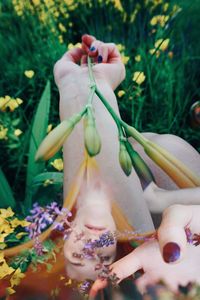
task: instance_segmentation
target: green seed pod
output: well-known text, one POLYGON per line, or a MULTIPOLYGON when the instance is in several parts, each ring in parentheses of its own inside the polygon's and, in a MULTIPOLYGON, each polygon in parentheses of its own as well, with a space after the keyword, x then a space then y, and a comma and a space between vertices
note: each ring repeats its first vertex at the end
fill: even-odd
POLYGON ((35 158, 36 162, 38 160, 47 160, 49 159, 57 153, 64 143, 65 141, 72 131, 75 125, 80 121, 82 117, 81 114, 75 114, 75 115, 70 118, 70 119, 62 121, 59 125, 48 134, 42 142, 37 151, 35 158))
POLYGON ((119 159, 119 160, 121 167, 126 175, 129 176, 131 174, 132 168, 132 164, 131 159, 128 152, 127 153, 126 147, 124 143, 125 142, 120 142, 119 159))
POLYGON ((149 183, 153 181, 155 182, 155 179, 151 171, 145 162, 141 157, 133 148, 131 144, 127 141, 126 144, 126 148, 130 156, 132 163, 133 166, 140 180, 143 187, 146 187, 149 183))
POLYGON ((85 147, 88 153, 91 157, 94 156, 95 156, 100 152, 101 148, 101 140, 95 124, 95 120, 90 109, 88 109, 87 114, 85 117, 84 130, 84 139, 85 147))

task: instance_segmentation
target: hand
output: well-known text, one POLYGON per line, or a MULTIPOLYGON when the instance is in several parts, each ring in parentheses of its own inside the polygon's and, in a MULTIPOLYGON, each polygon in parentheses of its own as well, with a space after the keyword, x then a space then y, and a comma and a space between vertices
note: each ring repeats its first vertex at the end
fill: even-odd
POLYGON ((72 78, 72 76, 76 75, 83 76, 88 75, 87 68, 87 56, 91 56, 96 64, 93 68, 93 71, 96 78, 107 82, 111 86, 113 90, 118 86, 125 77, 125 68, 121 60, 120 54, 115 44, 113 43, 104 43, 95 39, 95 37, 88 35, 82 35, 82 48, 76 48, 69 51, 57 62, 54 68, 54 73, 56 82, 58 86, 65 76, 70 74, 72 78), (77 65, 80 61, 81 65, 77 65))
MULTIPOLYGON (((133 274, 138 270, 143 269, 144 273, 140 278, 136 280, 136 284, 141 292, 144 292, 146 285, 153 284, 162 279, 172 290, 176 291, 179 285, 185 285, 191 282, 195 282, 200 283, 200 271, 199 267, 200 259, 200 247, 188 243, 189 235, 190 232, 196 240, 192 242, 198 244, 198 236, 194 234, 200 232, 200 224, 199 220, 200 212, 200 206, 188 206, 174 205, 164 211, 163 218, 161 225, 157 232, 158 240, 146 242, 128 255, 110 266, 111 271, 111 275, 114 274, 119 278, 119 282, 124 279, 133 274)), ((101 289, 107 285, 107 281, 99 279, 94 283, 89 295, 94 296, 101 289)))

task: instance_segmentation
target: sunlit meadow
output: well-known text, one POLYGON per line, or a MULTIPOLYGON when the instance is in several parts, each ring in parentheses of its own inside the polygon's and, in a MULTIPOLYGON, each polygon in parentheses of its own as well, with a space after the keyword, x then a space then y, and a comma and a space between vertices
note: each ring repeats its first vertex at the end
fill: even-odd
MULTIPOLYGON (((59 100, 58 91, 53 78, 53 64, 69 49, 78 46, 82 34, 89 33, 106 42, 116 42, 126 68, 126 78, 116 91, 122 118, 142 132, 171 133, 183 137, 200 152, 200 114, 200 44, 199 40, 200 20, 200 1, 176 0, 172 1, 152 0, 34 0, 0 0, 0 64, 1 68, 0 85, 0 220, 0 250, 21 244, 32 238, 25 227, 31 226, 25 218, 34 204, 46 214, 46 221, 43 230, 53 222, 49 221, 49 203, 56 201, 58 216, 63 214, 60 208, 62 201, 63 164, 61 151, 45 163, 35 163, 34 158, 39 145, 47 133, 59 123, 58 104, 59 100)), ((6 292, 15 294, 15 288, 23 278, 25 270, 31 261, 36 264, 38 256, 37 250, 41 245, 26 254, 24 264, 7 262, 0 251, 0 280, 9 279, 6 292)), ((47 241, 45 246, 48 251, 55 251, 53 243, 47 241)), ((43 261, 53 258, 48 254, 43 261)))

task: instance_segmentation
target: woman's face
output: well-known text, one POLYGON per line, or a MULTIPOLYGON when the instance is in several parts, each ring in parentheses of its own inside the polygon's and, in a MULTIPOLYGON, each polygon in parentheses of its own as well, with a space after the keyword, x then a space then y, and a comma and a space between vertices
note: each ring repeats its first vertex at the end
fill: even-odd
POLYGON ((112 263, 115 257, 116 251, 116 242, 114 235, 116 229, 114 221, 110 212, 102 203, 94 203, 91 205, 87 205, 80 207, 74 220, 72 226, 72 231, 64 246, 64 253, 66 260, 66 268, 68 276, 73 279, 80 281, 87 279, 95 280, 100 272, 103 265, 108 265, 112 263))

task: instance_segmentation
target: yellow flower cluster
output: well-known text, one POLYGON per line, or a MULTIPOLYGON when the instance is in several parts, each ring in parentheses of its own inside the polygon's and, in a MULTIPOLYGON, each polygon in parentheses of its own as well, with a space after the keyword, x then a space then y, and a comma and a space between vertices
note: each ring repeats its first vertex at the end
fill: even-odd
POLYGON ((19 98, 16 98, 16 99, 9 97, 11 96, 6 95, 5 97, 0 97, 0 109, 1 111, 5 111, 8 107, 10 111, 14 111, 17 108, 23 103, 23 100, 19 98))
POLYGON ((0 280, 3 279, 8 276, 12 275, 10 279, 10 282, 11 286, 6 288, 8 294, 10 295, 14 293, 15 293, 15 290, 13 288, 13 287, 18 285, 25 276, 26 275, 22 273, 20 268, 16 269, 16 270, 8 265, 4 257, 4 253, 2 252, 0 252, 0 280))
POLYGON ((161 25, 159 26, 164 27, 168 21, 169 20, 169 16, 165 15, 158 15, 154 16, 150 21, 150 23, 152 26, 161 25))
POLYGON ((119 50, 121 56, 122 62, 126 65, 128 62, 130 58, 130 57, 125 55, 125 46, 121 44, 118 44, 116 45, 118 50, 119 50))
POLYGON ((68 43, 68 50, 71 50, 75 48, 81 48, 82 47, 81 43, 78 43, 74 44, 70 43, 69 45, 68 43))
POLYGON ((155 54, 157 58, 158 56, 159 58, 160 52, 160 51, 164 51, 162 52, 166 51, 169 45, 170 39, 158 39, 155 43, 155 45, 154 43, 155 48, 149 50, 149 53, 153 55, 155 54))
MULTIPOLYGON (((0 209, 0 249, 4 249, 7 246, 5 242, 5 238, 10 234, 14 232, 15 228, 19 226, 25 227, 29 225, 30 223, 24 220, 20 220, 17 218, 13 218, 14 214, 14 213, 10 207, 6 209, 0 209)), ((15 235, 19 240, 23 235, 27 235, 27 234, 26 232, 21 232, 15 235)))

